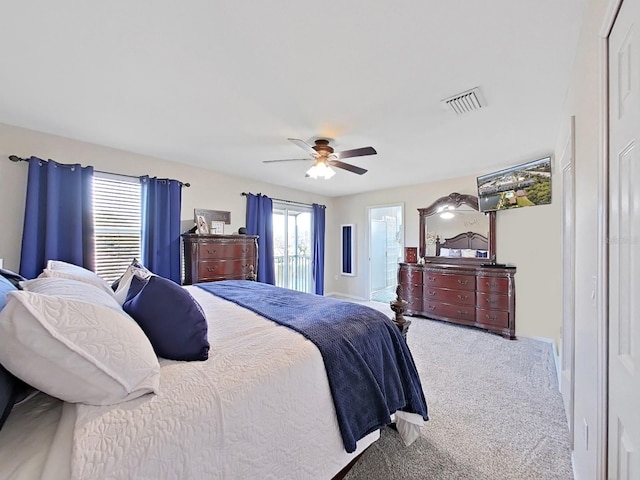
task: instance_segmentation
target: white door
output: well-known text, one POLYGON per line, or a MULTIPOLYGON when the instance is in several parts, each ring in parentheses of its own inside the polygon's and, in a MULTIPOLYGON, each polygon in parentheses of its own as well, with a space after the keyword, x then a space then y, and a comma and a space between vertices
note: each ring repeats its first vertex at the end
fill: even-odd
POLYGON ((560 386, 571 437, 573 443, 574 421, 574 380, 575 364, 574 360, 575 338, 575 296, 574 292, 575 286, 575 240, 574 227, 575 223, 574 206, 574 188, 573 152, 575 125, 575 118, 572 116, 570 135, 561 160, 563 189, 562 194, 562 241, 563 245, 562 294, 563 311, 562 316, 561 363, 561 375, 560 386))
POLYGON ((609 170, 610 193, 609 218, 609 369, 608 468, 608 479, 635 480, 640 478, 640 239, 640 152, 636 144, 640 131, 640 29, 640 0, 624 0, 609 38, 609 117, 610 121, 609 170))

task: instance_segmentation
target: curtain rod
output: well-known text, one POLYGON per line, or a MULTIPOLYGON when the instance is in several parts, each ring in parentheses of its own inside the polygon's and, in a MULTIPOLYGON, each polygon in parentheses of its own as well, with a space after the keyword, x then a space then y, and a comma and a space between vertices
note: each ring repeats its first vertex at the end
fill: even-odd
MULTIPOLYGON (((311 204, 300 202, 282 199, 274 198, 269 197, 273 200, 279 202, 297 205, 301 206, 312 207, 313 205, 311 204)), ((251 193, 243 192, 240 194, 243 196, 247 196, 251 193)), ((324 205, 319 205, 320 207, 325 208, 327 207, 324 205)), ((258 193, 259 196, 262 193, 258 193)))
MULTIPOLYGON (((140 177, 139 176, 129 175, 111 172, 102 171, 94 169, 94 172, 112 175, 116 175, 131 178, 135 178, 139 179, 140 177)), ((17 163, 18 162, 25 161, 23 162, 27 162, 30 160, 22 158, 15 155, 11 155, 7 158, 12 161, 17 163)), ((186 187, 191 187, 190 183, 187 183, 179 181, 180 185, 186 187)))

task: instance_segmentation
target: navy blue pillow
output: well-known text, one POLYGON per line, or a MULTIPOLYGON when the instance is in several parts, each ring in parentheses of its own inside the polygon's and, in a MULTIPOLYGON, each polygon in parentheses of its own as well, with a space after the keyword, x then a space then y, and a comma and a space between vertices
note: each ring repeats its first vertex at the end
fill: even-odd
MULTIPOLYGON (((17 396, 23 385, 20 381, 0 365, 0 427, 1 429, 13 406, 17 396)), ((6 296, 8 292, 17 290, 16 286, 2 274, 0 274, 0 312, 6 304, 6 296)))
POLYGON ((168 279, 157 276, 152 276, 147 279, 142 279, 134 274, 127 298, 123 306, 124 310, 138 323, 149 339, 157 355, 164 358, 176 360, 204 360, 208 359, 209 343, 207 337, 208 328, 205 316, 201 307, 188 291, 168 279))
POLYGON ((0 267, 0 277, 3 277, 16 287, 17 289, 21 289, 18 282, 23 281, 27 279, 18 274, 9 270, 1 269, 0 267))

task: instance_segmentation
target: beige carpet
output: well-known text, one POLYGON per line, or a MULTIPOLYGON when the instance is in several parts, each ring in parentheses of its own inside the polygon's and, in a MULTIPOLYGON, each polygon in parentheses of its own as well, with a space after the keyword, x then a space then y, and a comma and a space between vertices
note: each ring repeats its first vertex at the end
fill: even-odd
MULTIPOLYGON (((347 476, 347 480, 429 479, 510 480, 563 480, 572 478, 568 429, 558 388, 552 352, 549 344, 531 339, 506 340, 499 336, 478 330, 410 316, 412 323, 408 336, 408 342, 419 372, 429 409, 430 421, 423 427, 421 437, 409 447, 405 447, 396 432, 389 428, 383 429, 381 439, 369 448, 347 476)), ((366 303, 392 316, 386 304, 366 303)))

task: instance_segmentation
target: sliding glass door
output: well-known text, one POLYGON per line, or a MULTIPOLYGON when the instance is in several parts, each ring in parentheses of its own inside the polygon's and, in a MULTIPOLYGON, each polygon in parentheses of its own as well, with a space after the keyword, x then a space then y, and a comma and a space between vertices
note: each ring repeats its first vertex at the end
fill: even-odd
POLYGON ((281 203, 273 201, 273 219, 274 253, 276 285, 282 287, 309 293, 314 292, 312 276, 312 253, 313 237, 312 208, 308 207, 281 203))

